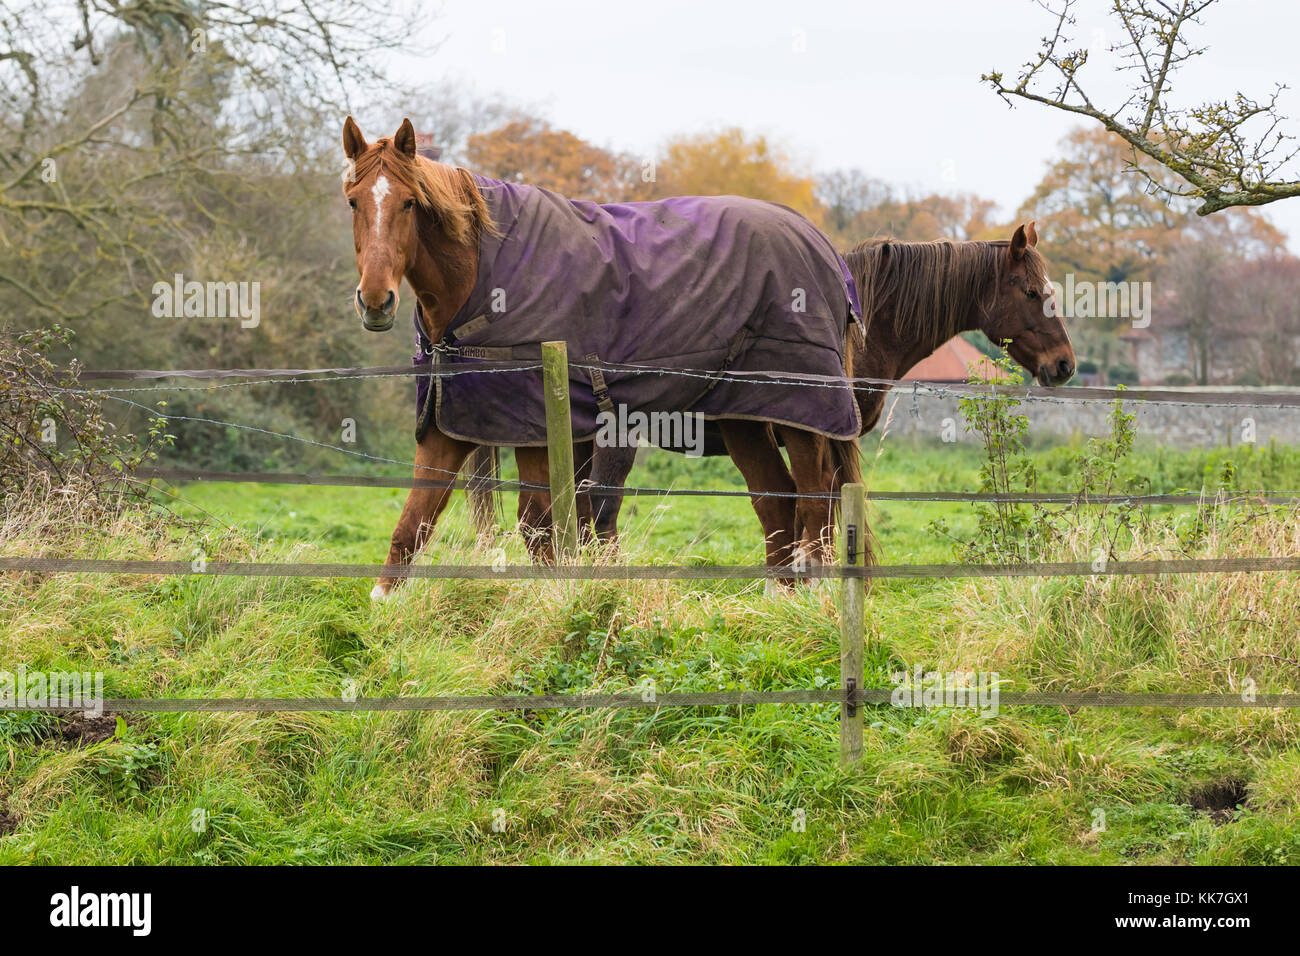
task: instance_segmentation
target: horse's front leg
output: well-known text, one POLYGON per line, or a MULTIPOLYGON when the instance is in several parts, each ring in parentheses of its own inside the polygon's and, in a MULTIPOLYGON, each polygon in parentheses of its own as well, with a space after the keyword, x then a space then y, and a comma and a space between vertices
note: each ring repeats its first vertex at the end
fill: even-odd
MULTIPOLYGON (((390 549, 385 567, 407 565, 427 541, 439 516, 450 498, 452 487, 416 488, 411 489, 398 523, 392 535, 390 549)), ((417 448, 414 478, 419 479, 449 481, 455 479, 463 463, 476 446, 448 437, 432 424, 417 448)), ((378 601, 386 598, 402 578, 380 576, 371 593, 371 598, 378 601)))
MULTIPOLYGON (((767 565, 772 568, 788 565, 793 550, 796 513, 794 494, 795 485, 770 428, 765 423, 745 421, 721 421, 720 426, 728 454, 741 472, 751 496, 751 503, 761 523, 765 539, 767 565)), ((780 583, 791 584, 793 579, 782 579, 780 583)), ((772 582, 769 578, 767 591, 771 590, 772 582)))
POLYGON ((530 556, 535 563, 554 564, 554 551, 551 532, 552 526, 548 449, 544 447, 518 447, 515 451, 520 483, 518 511, 519 529, 525 540, 530 556))

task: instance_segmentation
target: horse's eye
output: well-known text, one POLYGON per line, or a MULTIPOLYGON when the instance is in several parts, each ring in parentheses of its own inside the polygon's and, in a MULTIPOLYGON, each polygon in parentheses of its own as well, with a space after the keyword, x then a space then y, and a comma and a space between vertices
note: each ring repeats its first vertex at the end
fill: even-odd
POLYGON ((1034 289, 1027 290, 1028 297, 1033 300, 1037 300, 1040 298, 1040 294, 1038 290, 1034 289))
POLYGON ((357 208, 356 198, 348 198, 348 204, 351 209, 355 211, 357 208))
POLYGON ((403 209, 408 210, 412 209, 414 205, 414 200, 408 198, 403 204, 403 209))

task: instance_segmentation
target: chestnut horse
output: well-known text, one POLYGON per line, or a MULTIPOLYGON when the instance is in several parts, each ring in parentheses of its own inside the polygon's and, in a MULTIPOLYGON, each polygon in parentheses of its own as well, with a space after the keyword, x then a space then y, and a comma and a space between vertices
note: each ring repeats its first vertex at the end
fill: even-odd
MULTIPOLYGON (((1006 343, 1009 354, 1043 386, 1061 385, 1075 374, 1075 356, 1066 329, 1057 315, 1045 259, 1038 251, 1036 223, 1018 226, 1010 241, 917 242, 877 239, 861 243, 845 256, 862 299, 865 335, 855 337, 851 365, 855 376, 895 380, 950 339, 965 331, 981 330, 995 343, 1006 343)), ((615 541, 623 487, 634 461, 636 449, 598 448, 594 459, 590 510, 598 539, 615 541)), ((817 520, 824 538, 832 532, 822 520, 827 510, 815 501, 800 514, 793 498, 771 497, 765 503, 774 513, 771 524, 782 530, 773 547, 778 561, 788 558, 807 520, 817 520)), ((750 436, 750 445, 766 448, 770 479, 749 490, 789 495, 796 487, 790 472, 776 467, 779 451, 769 428, 766 437, 750 436)), ((879 421, 888 387, 861 385, 855 389, 865 435, 879 421)))
MULTIPOLYGON (((394 136, 368 143, 350 116, 343 127, 343 147, 351 167, 343 191, 353 212, 354 243, 359 277, 354 304, 366 330, 382 333, 392 328, 397 309, 399 284, 405 278, 418 301, 427 340, 438 343, 478 284, 480 237, 497 232, 474 177, 466 170, 438 164, 417 155, 414 129, 405 119, 394 136)), ((753 500, 767 539, 769 565, 780 565, 795 547, 783 515, 759 491, 788 477, 813 506, 798 505, 803 528, 820 530, 830 519, 826 510, 844 482, 861 480, 857 440, 835 440, 786 424, 725 420, 718 422, 726 448, 756 495, 753 500), (773 435, 780 434, 792 462, 788 470, 773 435)), ((547 448, 523 445, 515 447, 521 483, 518 517, 532 559, 553 562, 548 467, 547 448)), ((392 537, 386 566, 406 566, 427 541, 450 496, 450 488, 412 488, 392 537)), ((444 433, 434 420, 417 446, 415 477, 448 480, 456 475, 476 445, 444 433)), ((810 564, 830 561, 828 538, 809 535, 797 543, 810 564)), ((384 599, 402 578, 380 576, 371 598, 384 599)), ((851 355, 848 341, 840 341, 844 361, 851 355)))

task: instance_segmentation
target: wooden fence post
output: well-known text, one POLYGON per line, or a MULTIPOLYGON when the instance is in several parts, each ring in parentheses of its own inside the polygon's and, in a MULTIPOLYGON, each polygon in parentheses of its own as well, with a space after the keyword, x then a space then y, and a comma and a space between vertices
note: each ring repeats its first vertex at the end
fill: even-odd
MULTIPOLYGON (((863 705, 851 701, 852 695, 863 688, 864 674, 864 637, 865 581, 862 577, 847 577, 841 580, 840 631, 841 685, 846 700, 841 705, 840 723, 841 733, 841 765, 847 767, 861 759, 863 744, 864 720, 863 705)), ((861 566, 864 562, 865 504, 864 486, 859 483, 843 484, 841 491, 841 521, 840 548, 843 565, 847 567, 861 566)))
POLYGON ((577 530, 571 413, 570 408, 567 348, 565 341, 542 342, 542 356, 551 500, 551 511, 554 533, 553 541, 557 562, 572 558, 577 552, 577 530))

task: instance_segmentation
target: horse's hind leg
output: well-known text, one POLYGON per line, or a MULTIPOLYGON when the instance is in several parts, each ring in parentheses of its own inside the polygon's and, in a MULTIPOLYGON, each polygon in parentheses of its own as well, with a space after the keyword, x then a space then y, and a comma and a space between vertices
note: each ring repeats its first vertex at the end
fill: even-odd
POLYGON ((525 540, 530 556, 534 562, 542 564, 554 564, 552 537, 551 495, 549 489, 549 468, 548 449, 544 447, 521 447, 515 449, 520 483, 525 486, 520 488, 518 510, 519 529, 525 540))
POLYGON ((591 491, 591 504, 596 536, 601 543, 613 546, 617 544, 617 521, 624 496, 622 490, 635 461, 637 451, 635 447, 616 446, 600 448, 597 452, 591 478, 599 490, 591 491))
MULTIPOLYGON (((391 537, 390 551, 384 566, 408 565, 414 556, 426 543, 451 494, 451 487, 416 487, 411 489, 399 521, 391 537)), ((417 447, 414 475, 416 479, 448 481, 455 479, 465 460, 474 449, 474 445, 453 439, 431 426, 417 447)), ((375 600, 386 598, 402 578, 380 576, 370 596, 375 600)))
POLYGON ((765 423, 745 421, 721 421, 721 431, 728 453, 742 474, 751 494, 751 503, 761 523, 766 543, 767 566, 772 567, 788 565, 792 554, 796 516, 794 493, 796 487, 769 426, 765 423))
POLYGON ((834 563, 834 544, 836 504, 835 495, 839 487, 827 440, 811 432, 787 426, 779 426, 790 460, 790 468, 799 496, 796 507, 800 537, 796 546, 800 554, 812 563, 822 565, 834 563))
POLYGON ((594 441, 574 442, 573 449, 575 472, 575 505, 580 544, 586 544, 593 540, 596 532, 593 516, 595 502, 593 494, 582 490, 583 486, 593 481, 592 475, 596 464, 594 441))

